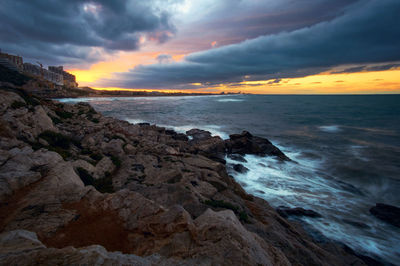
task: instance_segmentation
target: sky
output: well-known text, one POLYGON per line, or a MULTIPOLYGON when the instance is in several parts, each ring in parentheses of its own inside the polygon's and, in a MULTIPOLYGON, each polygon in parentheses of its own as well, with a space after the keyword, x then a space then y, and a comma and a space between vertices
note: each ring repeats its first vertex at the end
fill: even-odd
POLYGON ((184 0, 0 0, 0 47, 2 51, 23 56, 25 61, 35 62, 39 61, 45 65, 62 65, 76 76, 80 86, 88 86, 99 89, 123 89, 204 92, 236 92, 270 94, 344 94, 400 93, 400 0, 184 0))

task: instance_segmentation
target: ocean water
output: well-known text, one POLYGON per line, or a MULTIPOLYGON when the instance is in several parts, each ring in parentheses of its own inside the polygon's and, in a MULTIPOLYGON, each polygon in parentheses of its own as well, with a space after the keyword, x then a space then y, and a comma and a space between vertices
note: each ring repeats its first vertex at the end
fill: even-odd
MULTIPOLYGON (((362 254, 378 258, 389 263, 398 264, 400 260, 400 229, 378 220, 368 212, 377 202, 400 206, 400 95, 319 96, 241 95, 225 95, 221 96, 119 98, 99 98, 61 99, 62 103, 82 101, 88 102, 105 115, 114 117, 134 123, 147 122, 174 129, 180 133, 193 128, 200 128, 227 139, 230 134, 247 130, 256 135, 268 138, 291 158, 296 162, 279 162, 272 158, 247 155, 245 166, 251 170, 247 174, 231 173, 238 182, 250 193, 265 199, 274 207, 282 206, 307 208, 319 212, 323 218, 301 218, 301 222, 317 237, 322 236, 344 243, 362 254)), ((227 158, 227 163, 238 163, 231 160, 227 158)))

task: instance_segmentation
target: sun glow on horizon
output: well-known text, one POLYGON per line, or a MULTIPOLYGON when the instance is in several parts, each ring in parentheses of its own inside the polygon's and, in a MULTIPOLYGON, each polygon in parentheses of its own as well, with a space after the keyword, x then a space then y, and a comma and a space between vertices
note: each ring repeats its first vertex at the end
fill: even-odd
MULTIPOLYGON (((147 88, 123 88, 113 87, 93 86, 95 90, 124 91, 149 91, 172 92, 209 93, 210 92, 216 93, 225 92, 237 92, 259 94, 378 94, 383 93, 392 94, 396 94, 400 93, 400 69, 381 71, 335 74, 325 73, 298 78, 292 78, 277 80, 267 80, 245 81, 239 83, 229 84, 224 84, 208 87, 204 84, 200 83, 195 83, 189 84, 192 88, 187 90, 147 88)), ((78 72, 79 70, 70 72, 77 74, 78 82, 93 82, 98 78, 102 78, 113 75, 108 69, 112 64, 108 63, 94 65, 94 70, 78 72)), ((113 70, 124 71, 124 65, 119 65, 112 68, 113 70)))

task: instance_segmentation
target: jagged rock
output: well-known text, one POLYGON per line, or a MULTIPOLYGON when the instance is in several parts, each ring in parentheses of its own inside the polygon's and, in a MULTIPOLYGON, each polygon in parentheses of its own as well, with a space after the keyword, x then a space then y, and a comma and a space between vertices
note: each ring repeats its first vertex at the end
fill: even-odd
POLYGON ((134 153, 136 149, 133 145, 129 144, 127 144, 126 146, 125 144, 124 150, 126 154, 130 154, 134 153))
POLYGON ((107 142, 103 142, 101 145, 101 150, 103 150, 105 154, 106 153, 117 155, 123 154, 124 152, 123 147, 124 141, 120 139, 112 139, 111 141, 107 142))
POLYGON ((234 166, 233 164, 233 169, 237 172, 242 173, 246 173, 250 170, 241 164, 235 164, 234 166))
POLYGON ((186 135, 191 136, 193 139, 193 141, 201 141, 206 140, 212 137, 210 132, 208 131, 203 130, 199 129, 192 129, 188 131, 186 131, 186 135))
POLYGON ((37 262, 44 264, 70 264, 205 265, 364 265, 357 258, 335 245, 330 248, 316 244, 305 232, 280 216, 262 199, 248 195, 234 179, 228 176, 223 160, 226 146, 229 153, 271 155, 285 158, 266 140, 244 133, 225 142, 220 138, 200 131, 195 141, 187 141, 187 136, 152 125, 134 125, 97 114, 88 104, 68 105, 44 100, 38 107, 12 109, 8 107, 20 97, 13 93, 0 93, 0 98, 4 96, 1 121, 5 121, 0 129, 17 129, 17 133, 27 138, 18 140, 8 134, 0 134, 0 192, 3 196, 0 206, 0 228, 4 233, 0 238, 0 264, 10 265, 37 262), (45 149, 33 150, 30 141, 37 144, 37 133, 47 127, 28 120, 47 113, 53 116, 56 110, 63 110, 72 114, 55 124, 52 130, 71 137, 62 140, 74 144, 61 147, 48 147, 58 152, 52 152, 45 149), (85 186, 75 171, 78 167, 82 167, 95 177, 92 185, 85 186), (102 154, 103 158, 95 166, 83 160, 95 163, 88 154, 102 154), (12 233, 4 231, 27 229, 37 234, 19 231, 12 233), (99 124, 89 120, 89 113, 98 118, 99 124), (136 255, 129 255, 108 251, 120 251, 136 255), (211 207, 219 212, 207 210, 211 207))
POLYGON ((394 206, 388 205, 387 204, 377 203, 376 206, 375 206, 370 209, 370 213, 379 219, 384 221, 397 227, 400 227, 400 208, 394 206))
POLYGON ((230 135, 230 139, 225 141, 228 153, 231 154, 238 154, 242 155, 249 154, 253 154, 263 156, 267 155, 276 157, 280 159, 285 161, 290 160, 286 155, 275 146, 268 140, 263 138, 254 136, 246 131, 244 131, 240 134, 236 134, 230 135))
POLYGON ((209 209, 194 221, 196 228, 196 240, 206 247, 196 250, 196 256, 209 256, 215 258, 214 263, 219 264, 233 265, 237 264, 258 265, 290 265, 284 254, 272 246, 268 244, 256 235, 246 230, 239 221, 234 213, 230 210, 215 212, 209 209), (222 258, 218 253, 222 250, 227 251, 229 255, 222 258), (209 242, 213 242, 213 247, 210 251, 207 246, 209 242))
POLYGON ((0 265, 31 265, 34 261, 43 265, 73 265, 77 264, 84 265, 153 265, 157 264, 162 265, 174 265, 173 261, 164 258, 163 260, 158 256, 144 258, 134 255, 123 254, 120 252, 109 252, 104 248, 98 245, 91 246, 77 249, 72 247, 67 247, 62 249, 48 248, 38 240, 37 235, 33 232, 22 230, 14 230, 16 231, 7 232, 0 235, 0 265))
POLYGON ((104 156, 96 165, 93 175, 93 177, 97 179, 102 178, 112 173, 116 167, 110 158, 106 156, 104 156))
POLYGON ((238 154, 228 154, 228 156, 227 154, 228 158, 239 162, 243 162, 246 163, 247 161, 242 155, 238 154))

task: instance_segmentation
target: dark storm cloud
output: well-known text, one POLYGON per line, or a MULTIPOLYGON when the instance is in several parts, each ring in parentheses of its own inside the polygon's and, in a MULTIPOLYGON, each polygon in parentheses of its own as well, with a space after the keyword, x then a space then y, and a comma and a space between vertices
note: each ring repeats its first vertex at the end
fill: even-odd
MULTIPOLYGON (((29 0, 2 0, 0 8, 0 32, 1 48, 10 52, 34 55, 38 50, 37 57, 42 60, 58 61, 66 59, 71 62, 79 61, 84 62, 94 60, 92 48, 96 47, 111 50, 134 50, 138 48, 139 42, 139 34, 152 34, 153 38, 157 37, 157 32, 169 32, 175 30, 170 23, 168 14, 152 7, 153 1, 129 0, 110 0, 29 0), (43 49, 49 53, 47 57, 40 53, 43 49)), ((161 41, 165 41, 165 34, 160 34, 161 41)))
POLYGON ((345 70, 331 72, 331 74, 340 74, 351 73, 362 72, 381 71, 390 70, 400 68, 400 64, 383 64, 385 65, 381 65, 367 66, 368 65, 354 67, 343 69, 345 70))
POLYGON ((160 64, 165 63, 171 63, 173 60, 172 56, 168 54, 161 54, 157 56, 156 59, 160 64))
POLYGON ((202 37, 212 28, 211 34, 215 34, 219 42, 219 46, 231 44, 248 39, 270 34, 275 34, 284 31, 291 31, 312 25, 322 21, 326 21, 334 18, 343 12, 343 8, 358 0, 309 0, 297 1, 283 0, 274 3, 271 1, 228 1, 224 0, 212 13, 208 15, 205 21, 202 21, 197 30, 203 32, 202 37))
POLYGON ((229 82, 235 82, 243 80, 245 76, 251 76, 250 79, 263 78, 281 78, 305 76, 321 72, 338 65, 391 62, 400 60, 400 16, 400 0, 362 0, 346 9, 343 15, 330 21, 322 22, 310 27, 306 27, 295 31, 263 36, 240 43, 191 54, 182 62, 163 65, 138 66, 127 73, 116 74, 116 80, 102 81, 108 84, 122 87, 153 88, 184 88, 186 84, 207 82, 211 84, 229 82))

